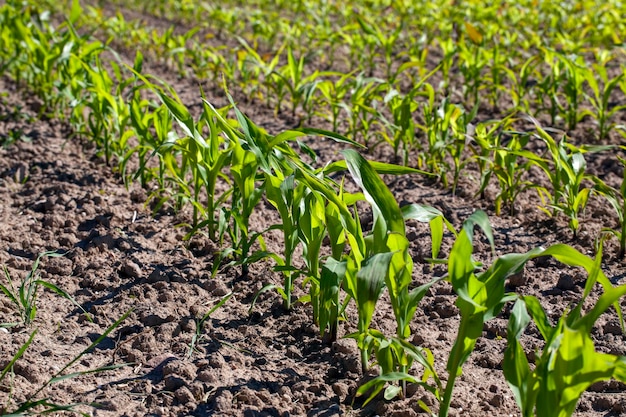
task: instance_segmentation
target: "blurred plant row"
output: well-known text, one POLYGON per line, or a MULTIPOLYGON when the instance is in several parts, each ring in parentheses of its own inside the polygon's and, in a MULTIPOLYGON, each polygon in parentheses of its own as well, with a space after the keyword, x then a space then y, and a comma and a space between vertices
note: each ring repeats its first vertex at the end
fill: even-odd
MULTIPOLYGON (((355 3, 351 9, 332 2, 283 4, 226 2, 218 7, 207 2, 162 1, 149 8, 168 19, 194 25, 192 30, 146 28, 141 20, 127 20, 121 12, 109 17, 102 8, 91 6, 77 18, 77 24, 99 36, 105 44, 126 49, 135 48, 176 69, 180 76, 191 75, 219 89, 224 82, 236 95, 273 109, 276 114, 288 110, 300 126, 313 125, 344 135, 372 150, 383 144, 392 147, 397 163, 426 171, 454 194, 462 177, 473 176, 480 186, 476 194, 484 198, 490 185, 497 215, 503 207, 513 214, 517 198, 527 190, 536 190, 540 208, 550 215, 565 214, 575 236, 580 226, 579 217, 593 193, 607 197, 621 219, 623 215, 623 194, 618 185, 588 174, 585 154, 608 151, 624 155, 619 139, 626 136, 623 115, 626 105, 626 86, 621 39, 624 33, 619 4, 600 6, 582 0, 555 7, 535 2, 497 2, 489 8, 477 3, 431 2, 379 2, 355 3), (534 165, 545 175, 545 182, 529 176, 534 165), (294 19, 304 9, 306 17, 294 19)), ((138 0, 124 7, 146 9, 146 2, 138 0)), ((615 232, 623 244, 622 221, 615 232)))

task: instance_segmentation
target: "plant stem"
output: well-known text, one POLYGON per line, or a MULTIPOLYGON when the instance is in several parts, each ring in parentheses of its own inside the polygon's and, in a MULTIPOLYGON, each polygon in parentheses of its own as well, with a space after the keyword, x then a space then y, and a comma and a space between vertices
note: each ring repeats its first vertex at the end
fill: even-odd
POLYGON ((466 336, 468 323, 468 319, 462 317, 460 325, 459 331, 448 362, 448 366, 449 378, 446 384, 443 400, 440 407, 438 415, 440 417, 447 417, 452 397, 455 381, 458 375, 458 369, 461 363, 466 336))

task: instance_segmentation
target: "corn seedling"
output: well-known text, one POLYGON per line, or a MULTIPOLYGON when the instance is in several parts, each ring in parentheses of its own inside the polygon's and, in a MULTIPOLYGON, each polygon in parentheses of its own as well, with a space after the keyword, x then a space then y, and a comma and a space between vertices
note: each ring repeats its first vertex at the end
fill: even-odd
MULTIPOLYGON (((266 104, 270 107, 270 101, 272 98, 271 90, 273 83, 270 79, 274 76, 276 76, 275 72, 278 65, 286 44, 281 45, 273 56, 269 56, 261 55, 242 38, 238 38, 239 43, 243 46, 252 63, 259 69, 260 73, 263 77, 262 81, 266 88, 265 98, 266 104)), ((279 86, 275 87, 281 91, 279 86)), ((278 102, 278 107, 281 105, 278 102)))
POLYGON ((458 48, 457 42, 452 36, 444 38, 436 38, 435 40, 438 44, 441 50, 442 56, 440 64, 442 79, 438 88, 438 90, 443 91, 443 96, 448 97, 450 93, 451 74, 451 70, 455 64, 457 56, 458 48))
MULTIPOLYGON (((542 197, 546 195, 550 198, 550 206, 553 210, 552 215, 562 211, 569 219, 569 226, 575 237, 579 228, 579 214, 583 211, 587 204, 591 188, 584 186, 583 181, 590 178, 585 172, 586 162, 583 153, 584 149, 579 148, 567 143, 564 137, 558 143, 547 131, 543 129, 535 119, 530 118, 535 125, 538 136, 547 144, 550 160, 528 151, 519 151, 520 155, 524 156, 533 164, 541 168, 548 178, 552 186, 552 192, 543 187, 535 186, 542 197)), ((550 214, 549 210, 543 209, 546 213, 550 214)))
POLYGON ((300 185, 296 186, 295 180, 293 174, 285 178, 280 172, 279 176, 273 175, 265 173, 265 192, 267 200, 278 210, 281 218, 280 228, 283 232, 284 244, 283 258, 277 258, 278 264, 276 269, 282 272, 284 276, 284 281, 283 288, 274 287, 283 298, 283 305, 286 311, 290 311, 292 304, 292 292, 294 284, 294 279, 300 272, 294 266, 292 262, 293 254, 298 244, 298 240, 300 217, 303 213, 300 212, 300 203, 303 198, 304 188, 300 185))
POLYGON ((398 43, 401 36, 405 28, 403 21, 392 30, 384 30, 373 22, 366 16, 357 14, 356 19, 361 31, 360 36, 365 38, 368 45, 371 45, 367 54, 370 58, 369 67, 371 72, 374 67, 374 59, 376 56, 377 49, 382 51, 385 64, 385 70, 386 78, 391 83, 395 82, 396 76, 393 72, 394 59, 400 58, 394 54, 394 48, 398 43))
MULTIPOLYGON (((28 395, 25 401, 12 408, 10 403, 0 405, 0 413, 7 417, 12 416, 39 415, 63 412, 79 413, 81 415, 86 417, 91 414, 77 411, 77 407, 84 404, 58 404, 53 402, 48 398, 38 398, 43 391, 50 386, 65 380, 85 375, 104 372, 117 369, 129 365, 128 363, 108 365, 88 370, 68 373, 67 370, 71 367, 84 356, 90 352, 97 346, 131 314, 131 309, 110 326, 85 349, 64 366, 32 393, 28 395)), ((15 363, 23 356, 27 349, 34 340, 37 330, 34 330, 30 335, 28 340, 23 344, 5 367, 0 374, 0 382, 5 378, 7 374, 12 374, 15 363)))
MULTIPOLYGON (((408 249, 409 243, 405 235, 405 216, 390 191, 382 181, 372 166, 355 152, 345 150, 344 155, 352 177, 362 188, 365 198, 372 207, 374 218, 372 250, 375 254, 364 261, 366 266, 357 273, 357 288, 355 292, 360 299, 354 298, 358 306, 366 298, 365 311, 379 296, 379 285, 384 284, 388 291, 397 325, 396 337, 388 339, 380 332, 363 327, 368 333, 356 335, 357 341, 361 341, 366 346, 371 342, 381 371, 381 375, 387 375, 386 380, 380 380, 375 386, 370 398, 377 394, 385 385, 389 375, 395 372, 405 375, 415 359, 424 364, 429 364, 428 355, 421 350, 411 347, 405 342, 410 335, 409 324, 413 318, 419 303, 428 290, 438 279, 411 290, 413 265, 408 249), (377 278, 367 275, 370 271, 382 277, 377 278), (362 281, 364 277, 370 286, 363 285, 362 281), (360 290, 364 286, 368 291, 360 290), (378 282, 382 278, 385 283, 378 282)), ((405 389, 390 384, 385 391, 385 398, 393 398, 405 389)), ((439 251, 435 241, 432 249, 435 254, 439 251)))
POLYGON ((465 22, 465 26, 470 42, 460 42, 457 44, 458 48, 459 68, 464 78, 464 89, 463 94, 466 99, 467 106, 476 106, 479 102, 479 93, 482 83, 482 74, 489 61, 490 57, 486 54, 486 50, 482 47, 483 39, 483 35, 472 25, 468 22, 465 22))
POLYGON ((619 248, 618 257, 623 258, 626 253, 626 168, 626 160, 619 157, 618 158, 624 168, 622 181, 619 191, 609 186, 603 181, 596 177, 592 178, 595 183, 594 190, 607 199, 617 216, 618 220, 618 229, 604 228, 604 232, 615 236, 619 242, 619 248))
POLYGON ((390 135, 384 135, 385 141, 391 145, 394 151, 394 155, 397 159, 401 146, 402 148, 402 160, 404 165, 408 165, 410 153, 416 146, 416 138, 417 124, 414 118, 414 114, 419 107, 416 97, 423 96, 434 97, 434 91, 431 85, 425 82, 439 69, 437 67, 421 79, 411 90, 408 94, 404 95, 399 92, 395 89, 391 89, 384 97, 384 103, 388 105, 393 119, 393 123, 389 123, 386 119, 382 118, 386 127, 391 133, 390 135))
POLYGON ((191 358, 193 354, 196 350, 196 345, 202 341, 203 337, 202 330, 203 332, 204 325, 214 312, 221 307, 232 297, 233 293, 231 292, 221 298, 218 303, 214 306, 206 313, 200 318, 194 318, 195 322, 195 332, 189 345, 189 350, 187 354, 187 358, 191 358))
POLYGON ((354 79, 348 97, 349 101, 345 101, 340 104, 347 114, 348 127, 347 136, 354 138, 361 136, 363 143, 367 148, 369 141, 368 129, 363 126, 367 121, 367 117, 377 118, 378 112, 372 107, 372 103, 376 100, 382 103, 383 99, 379 94, 385 84, 384 80, 378 78, 364 77, 363 74, 358 74, 354 79))
POLYGON ((493 146, 501 141, 500 136, 502 134, 502 127, 507 125, 507 121, 491 121, 477 124, 474 128, 473 134, 470 135, 470 140, 467 146, 472 153, 473 158, 478 170, 480 181, 480 185, 476 195, 479 195, 481 199, 485 199, 485 191, 493 174, 492 167, 495 163, 496 156, 493 146))
POLYGON ((585 80, 583 63, 581 57, 573 56, 568 56, 557 54, 556 56, 563 66, 564 81, 562 87, 564 91, 567 107, 561 110, 565 115, 565 120, 567 124, 567 128, 571 131, 575 129, 580 118, 579 105, 581 103, 583 94, 583 84, 585 80))
POLYGON ((448 260, 448 279, 451 283, 458 297, 455 303, 460 310, 461 320, 455 341, 447 363, 448 380, 445 385, 445 390, 441 399, 439 417, 447 416, 456 378, 461 374, 462 367, 475 347, 476 340, 481 336, 483 328, 485 322, 498 315, 505 303, 514 297, 510 294, 505 294, 505 281, 507 277, 521 270, 526 262, 536 256, 540 250, 535 250, 522 254, 508 254, 497 258, 490 268, 482 272, 475 272, 478 265, 472 257, 473 247, 473 230, 476 225, 482 228, 493 249, 493 237, 488 219, 484 212, 477 211, 467 219, 454 244, 448 260))
POLYGON ((24 324, 29 325, 35 320, 37 311, 37 295, 40 287, 46 288, 58 295, 68 300, 80 309, 85 315, 89 319, 88 313, 66 292, 54 284, 44 280, 40 279, 39 270, 40 260, 45 257, 59 257, 64 255, 56 252, 42 252, 35 260, 30 271, 17 287, 8 270, 5 266, 4 273, 8 286, 0 283, 0 289, 9 299, 14 307, 18 312, 21 320, 24 324))
POLYGON ((566 265, 581 267, 585 269, 588 275, 583 295, 579 302, 573 309, 565 311, 554 326, 550 324, 547 314, 537 298, 530 296, 520 296, 513 308, 509 322, 507 337, 508 342, 503 363, 504 374, 524 417, 528 416, 549 417, 564 417, 572 415, 580 397, 591 384, 614 378, 626 383, 626 357, 603 353, 596 351, 591 335, 593 326, 601 315, 613 305, 619 314, 622 330, 624 326, 619 301, 626 293, 626 285, 614 287, 601 270, 601 249, 594 260, 566 245, 556 245, 544 251, 540 252, 536 256, 552 256, 566 265), (536 353, 537 359, 532 367, 529 363, 525 351, 520 342, 520 338, 532 320, 545 341, 544 349, 536 353), (587 314, 582 313, 584 302, 597 282, 603 287, 603 293, 593 306, 586 306, 587 314))
POLYGON ((332 323, 336 323, 336 319, 331 318, 326 322, 322 323, 321 315, 329 311, 335 311, 333 306, 323 306, 330 299, 335 300, 334 294, 328 295, 322 292, 323 279, 320 273, 320 253, 324 238, 327 234, 327 214, 328 210, 321 194, 308 188, 304 197, 300 200, 299 209, 299 220, 298 237, 302 245, 303 253, 303 260, 306 266, 306 278, 305 283, 309 282, 309 295, 313 310, 313 322, 317 323, 325 330, 327 322, 330 327, 331 339, 336 338, 336 324, 333 329, 332 323))
MULTIPOLYGON (((301 274, 306 274, 305 284, 310 287, 308 296, 301 297, 298 301, 310 301, 313 307, 313 321, 317 323, 320 306, 319 294, 320 290, 320 262, 319 255, 326 230, 325 205, 321 192, 315 190, 315 186, 311 187, 307 178, 316 178, 310 167, 306 166, 301 160, 291 160, 291 167, 284 166, 280 169, 275 169, 273 174, 264 171, 265 181, 265 194, 267 199, 279 212, 282 224, 271 227, 282 229, 285 247, 282 259, 273 253, 269 255, 278 263, 276 270, 283 272, 284 278, 283 289, 273 285, 266 285, 260 292, 274 289, 282 296, 286 310, 291 310, 294 278, 301 274), (291 263, 295 247, 302 242, 303 252, 303 259, 307 268, 300 270, 291 263), (284 175, 294 169, 301 173, 308 173, 297 177, 300 181, 296 181, 296 174, 284 175)), ((287 131, 273 139, 276 143, 297 138, 308 132, 338 141, 360 146, 340 135, 320 130, 307 130, 300 131, 287 131)), ((317 179, 315 184, 325 184, 322 180, 317 179)), ((325 192, 332 193, 331 187, 326 187, 325 192)))
POLYGON ((462 167, 465 163, 462 159, 464 150, 468 139, 466 135, 467 127, 477 108, 469 114, 465 112, 463 108, 453 104, 446 98, 442 102, 438 108, 433 107, 434 103, 434 97, 431 92, 428 103, 424 108, 425 125, 421 127, 426 135, 428 146, 422 157, 427 171, 437 176, 445 188, 449 186, 448 173, 452 167, 453 173, 453 180, 452 187, 454 192, 456 188, 462 167), (452 162, 451 167, 447 156, 451 156, 452 162))
POLYGON ((611 79, 609 79, 605 65, 594 64, 593 69, 585 69, 582 73, 592 93, 585 95, 592 108, 583 110, 580 117, 588 115, 594 119, 598 125, 598 140, 602 141, 606 139, 610 131, 614 128, 615 124, 611 122, 612 117, 625 109, 626 105, 615 105, 612 101, 612 96, 613 92, 620 84, 624 78, 624 74, 621 74, 611 79), (598 82, 597 77, 600 78, 601 84, 598 82))
POLYGON ((326 105, 330 108, 325 111, 321 112, 320 116, 326 118, 332 125, 332 131, 337 131, 338 129, 339 117, 342 110, 342 105, 351 87, 351 83, 354 82, 353 78, 354 72, 346 74, 327 72, 323 76, 336 76, 340 77, 335 81, 331 79, 321 79, 317 87, 322 96, 322 104, 326 105))
POLYGON ((291 98, 291 106, 292 116, 296 117, 296 111, 299 106, 304 110, 310 120, 312 113, 312 103, 313 95, 320 81, 318 79, 321 74, 317 71, 308 76, 304 76, 304 66, 306 57, 303 55, 296 59, 292 47, 287 47, 287 64, 271 73, 275 75, 274 80, 277 92, 287 90, 291 98))
POLYGON ((513 214, 515 210, 514 204, 521 192, 533 186, 529 181, 525 179, 525 174, 532 163, 522 158, 518 153, 523 151, 527 144, 529 139, 528 135, 517 132, 507 132, 506 135, 500 135, 493 138, 496 142, 491 148, 493 151, 493 164, 486 171, 481 187, 486 186, 488 181, 491 176, 495 176, 498 182, 500 190, 495 200, 495 211, 498 216, 501 212, 502 205, 509 207, 509 213, 513 214))

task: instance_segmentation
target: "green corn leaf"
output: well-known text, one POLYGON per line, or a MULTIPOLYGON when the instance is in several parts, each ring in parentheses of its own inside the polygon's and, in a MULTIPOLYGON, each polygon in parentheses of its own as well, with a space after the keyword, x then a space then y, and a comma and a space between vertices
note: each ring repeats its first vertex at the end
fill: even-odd
POLYGON ((394 232, 405 236, 405 225, 402 213, 393 195, 369 163, 359 154, 353 150, 343 150, 343 154, 350 172, 354 179, 363 191, 366 199, 372 206, 375 218, 375 229, 379 226, 379 229, 374 231, 374 238, 378 243, 375 245, 384 245, 385 237, 388 232, 394 232))
POLYGON ((141 73, 142 71, 144 58, 142 53, 140 52, 142 51, 137 50, 134 61, 133 68, 136 72, 141 73))
POLYGON ((368 328, 375 310, 375 306, 385 286, 385 279, 389 272, 389 266, 394 253, 391 252, 375 254, 364 260, 356 275, 356 289, 355 298, 359 312, 360 320, 363 326, 360 330, 362 331, 368 328))
MULTIPOLYGON (((11 302, 17 306, 21 305, 20 304, 20 303, 13 293, 9 288, 5 286, 0 284, 0 290, 9 298, 11 302)), ((8 271, 4 266, 6 276, 9 280, 10 286, 12 287, 8 271)))
POLYGON ((508 325, 507 336, 507 346, 503 361, 503 372, 508 384, 511 389, 523 416, 528 415, 528 407, 532 413, 532 405, 535 401, 528 397, 532 392, 533 381, 526 355, 519 341, 522 335, 530 322, 531 318, 527 313, 524 301, 520 299, 515 304, 512 310, 508 325))
MULTIPOLYGON (((621 286, 612 288, 606 289, 602 296, 597 301, 592 310, 575 323, 572 325, 577 329, 581 329, 581 331, 591 333, 593 326, 598 319, 606 310, 612 306, 619 306, 619 299, 626 294, 626 284, 621 286)), ((623 320, 620 319, 621 325, 623 330, 623 320)))
POLYGON ((556 338, 550 346, 545 349, 548 353, 546 358, 540 363, 536 372, 541 380, 541 386, 537 395, 536 412, 537 417, 566 417, 572 415, 576 407, 578 400, 584 391, 593 383, 609 379, 615 376, 623 376, 626 368, 626 358, 597 352, 589 333, 582 329, 574 330, 565 325, 559 338, 556 338))
MULTIPOLYGON (((357 226, 356 222, 347 206, 340 196, 335 192, 327 182, 325 182, 306 170, 302 169, 298 169, 295 173, 296 179, 297 179, 303 182, 310 188, 322 194, 329 202, 333 204, 333 213, 327 214, 327 219, 337 219, 341 224, 344 230, 353 236, 360 236, 357 230, 357 226), (336 209, 336 216, 332 216, 335 209, 336 209)), ((357 248, 364 248, 364 243, 359 241, 357 248)), ((339 239, 339 235, 334 236, 339 239)), ((336 243, 340 243, 338 239, 336 243)))
POLYGON ((554 329, 551 325, 549 320, 540 302, 536 297, 528 295, 523 297, 522 298, 527 308, 544 340, 552 340, 554 333, 554 329))
POLYGON ((128 366, 133 365, 133 363, 124 363, 120 364, 115 364, 82 371, 75 372, 66 374, 53 378, 49 382, 49 384, 53 384, 77 377, 91 374, 104 372, 117 369, 128 366))
MULTIPOLYGON (((591 292, 596 281, 607 291, 613 288, 613 286, 600 267, 600 260, 598 255, 594 260, 583 254, 571 246, 563 244, 555 244, 543 252, 542 255, 550 255, 565 265, 583 267, 586 271, 589 277, 587 281, 583 292, 582 299, 586 299, 591 292)), ((617 301, 612 304, 616 310, 623 326, 623 316, 620 304, 617 301)), ((575 308, 575 312, 579 313, 582 306, 580 305, 575 308)))
POLYGON ((1 382, 8 372, 10 372, 14 365, 25 352, 28 348, 32 342, 37 332, 37 328, 31 332, 31 333, 27 341, 20 347, 16 353, 11 359, 7 365, 5 366, 0 375, 0 380, 1 382))
POLYGON ((35 285, 40 285, 52 291, 58 295, 70 301, 83 312, 86 318, 91 321, 90 315, 83 308, 79 303, 75 301, 75 299, 68 294, 68 293, 57 286, 49 282, 42 280, 37 280, 32 283, 35 285))
POLYGON ((77 22, 81 15, 83 11, 81 6, 80 4, 80 0, 73 0, 69 16, 69 20, 72 25, 73 25, 77 22))
POLYGON ((415 204, 410 204, 401 208, 403 216, 405 220, 412 219, 422 222, 428 222, 430 227, 431 235, 431 255, 433 260, 438 258, 441 245, 443 240, 444 226, 456 236, 456 232, 451 224, 440 211, 432 207, 415 204))
MULTIPOLYGON (((367 161, 378 174, 383 175, 394 175, 417 174, 431 176, 434 174, 406 166, 374 161, 367 161)), ((346 160, 334 162, 326 166, 323 170, 326 175, 336 172, 344 171, 348 169, 346 160)))
POLYGON ((319 297, 320 301, 319 320, 320 331, 323 335, 328 327, 330 327, 331 334, 334 332, 333 336, 336 337, 336 327, 340 309, 339 298, 339 293, 341 285, 346 275, 346 271, 347 265, 346 261, 339 261, 333 258, 328 258, 322 267, 322 271, 320 277, 320 292, 319 297))
MULTIPOLYGON (((417 384, 422 386, 431 392, 433 388, 429 385, 404 372, 391 372, 379 376, 368 381, 359 387, 356 395, 361 396, 372 390, 364 404, 364 406, 371 402, 384 387, 387 382, 397 382, 404 381, 417 384)), ((394 385, 390 385, 385 393, 385 398, 389 397, 388 400, 394 398, 400 393, 401 387, 394 385), (396 387, 390 389, 389 387, 396 387)))

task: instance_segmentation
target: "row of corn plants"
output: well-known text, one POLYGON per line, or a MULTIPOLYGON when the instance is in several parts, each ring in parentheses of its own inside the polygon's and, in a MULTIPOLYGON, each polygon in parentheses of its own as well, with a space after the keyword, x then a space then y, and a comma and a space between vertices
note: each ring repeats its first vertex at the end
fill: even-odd
MULTIPOLYGON (((531 133, 517 133, 509 128, 512 118, 494 123, 481 123, 470 134, 468 124, 475 116, 445 98, 436 108, 433 87, 423 82, 416 87, 426 92, 428 127, 424 129, 434 151, 439 149, 437 141, 450 141, 453 147, 419 165, 427 170, 368 161, 352 148, 343 152, 344 159, 318 168, 304 162, 301 152, 309 150, 299 139, 314 134, 359 148, 364 146, 333 131, 301 128, 271 135, 238 110, 232 99, 229 107, 218 109, 200 91, 204 109, 195 117, 167 83, 142 72, 143 56, 138 53, 132 67, 103 59, 100 52, 111 49, 74 29, 82 9, 75 0, 68 21, 56 30, 36 7, 9 1, 2 9, 2 67, 22 86, 37 94, 44 103, 43 112, 67 119, 78 134, 92 139, 108 164, 115 166, 126 181, 138 180, 153 191, 157 208, 167 203, 178 209, 192 207, 190 233, 202 230, 226 248, 215 264, 227 262, 241 266, 241 275, 248 275, 248 265, 270 257, 284 278, 282 286, 270 284, 263 291, 276 290, 288 311, 296 301, 312 305, 312 319, 331 340, 338 337, 339 320, 356 322, 356 331, 347 336, 357 340, 363 371, 376 366, 380 375, 358 389, 371 398, 384 389, 387 400, 404 394, 407 382, 421 385, 439 401, 438 415, 447 416, 456 381, 482 332, 484 323, 498 315, 506 302, 515 302, 509 328, 504 374, 524 415, 571 415, 580 395, 591 383, 610 378, 626 380, 626 358, 596 353, 589 333, 598 316, 613 305, 621 313, 618 301, 626 291, 626 286, 613 286, 600 267, 601 252, 593 260, 564 244, 499 257, 489 266, 478 264, 472 255, 474 230, 477 225, 492 243, 494 238, 486 214, 476 211, 457 232, 437 210, 414 203, 401 208, 379 175, 440 174, 451 162, 455 180, 464 164, 464 146, 477 146, 472 152, 484 178, 495 176, 502 185, 501 204, 513 204, 520 187, 530 187, 518 174, 520 160, 537 166, 548 175, 553 189, 539 193, 547 199, 546 210, 568 215, 573 232, 578 229, 577 217, 591 190, 580 185, 584 179, 584 150, 554 139, 533 117, 531 133), (584 268, 589 276, 582 300, 553 327, 535 297, 505 292, 506 278, 538 256, 551 256, 565 264, 584 268), (426 292, 442 281, 448 281, 456 291, 461 320, 455 343, 447 360, 447 378, 437 374, 434 353, 411 344, 411 322, 426 292), (448 274, 416 287, 404 222, 410 218, 430 224, 432 261, 447 264, 448 274), (265 230, 255 230, 250 220, 262 199, 268 201, 278 212, 282 222, 269 228, 284 234, 284 253, 269 253, 264 243, 265 230), (532 319, 547 343, 535 368, 529 366, 519 339, 532 319), (385 290, 397 323, 395 335, 385 334, 372 326, 372 317, 385 290), (588 314, 582 313, 582 305, 597 282, 604 292, 588 314), (446 229, 456 239, 449 254, 442 258, 439 249, 446 229), (524 145, 531 138, 545 142, 546 155, 530 153, 524 145), (361 221, 364 203, 374 213, 370 230, 361 221), (487 141, 485 146, 464 141, 469 134, 487 141), (308 293, 294 300, 294 287, 299 283, 308 293), (303 265, 294 261, 297 246, 303 247, 303 265), (356 305, 357 317, 348 317, 348 304, 356 305), (330 255, 320 257, 326 238, 330 255), (571 359, 583 364, 579 367, 566 366, 571 359), (346 184, 349 179, 357 185, 357 192, 346 184)), ((623 214, 623 196, 597 178, 593 189, 609 198, 618 213, 623 214)), ((413 116, 419 91, 407 100, 400 92, 391 94, 388 101, 407 106, 397 118, 413 116)), ((304 63, 286 46, 291 80, 301 79, 304 63)), ((370 123, 372 104, 348 108, 370 123)), ((378 80, 355 74, 354 79, 368 91, 378 80)), ((369 32, 367 21, 362 18, 361 29, 369 32)), ((286 87, 293 99, 294 90, 286 87)))
MULTIPOLYGON (((421 54, 403 57, 399 34, 386 39, 373 16, 354 15, 355 22, 346 22, 347 32, 337 36, 344 40, 372 37, 380 47, 367 59, 377 66, 380 61, 400 63, 373 78, 361 73, 363 65, 324 69, 308 51, 297 49, 297 45, 314 45, 319 36, 326 42, 318 50, 327 51, 334 43, 321 36, 327 23, 323 20, 306 32, 309 37, 295 42, 287 40, 272 43, 275 47, 268 51, 260 50, 262 31, 250 38, 239 37, 238 24, 222 13, 215 17, 233 26, 228 44, 208 42, 214 34, 195 28, 178 35, 173 27, 161 33, 155 30, 142 29, 139 22, 126 21, 120 12, 111 19, 99 9, 91 8, 84 20, 104 31, 104 36, 127 47, 139 45, 175 66, 181 75, 192 72, 201 78, 227 79, 230 85, 236 85, 249 96, 272 102, 277 111, 285 107, 284 99, 289 99, 291 112, 300 111, 303 118, 309 119, 325 107, 330 110, 318 115, 328 119, 336 119, 337 112, 347 108, 356 114, 349 132, 360 129, 363 137, 369 137, 370 119, 381 125, 380 115, 385 115, 389 121, 395 106, 377 107, 371 103, 386 103, 392 97, 401 96, 395 103, 406 102, 405 97, 415 97, 415 90, 406 88, 407 82, 414 84, 432 70, 432 62, 439 63, 435 74, 440 84, 431 86, 437 99, 433 108, 440 108, 439 104, 454 99, 462 108, 473 109, 476 105, 489 106, 506 115, 518 111, 549 118, 551 123, 573 131, 582 119, 592 119, 598 126, 597 138, 602 141, 615 129, 622 130, 613 117, 624 107, 618 102, 626 87, 618 60, 621 56, 620 49, 612 48, 603 37, 588 46, 571 49, 556 48, 538 32, 519 34, 509 27, 506 35, 492 36, 501 26, 477 28, 462 16, 451 16, 444 22, 453 23, 448 31, 421 27, 415 33, 442 33, 430 40, 428 46, 414 38, 408 43, 423 45, 421 54), (508 46, 522 36, 531 37, 522 45, 523 55, 508 46)), ((347 41, 355 55, 364 56, 365 46, 347 41)), ((382 135, 391 136, 390 131, 405 127, 393 122, 382 135)), ((393 27, 405 28, 401 13, 393 27)), ((407 28, 401 32, 407 38, 410 32, 407 28)), ((542 19, 555 18, 549 14, 542 19)))
MULTIPOLYGON (((241 84, 255 90, 258 83, 277 82, 286 75, 285 70, 275 71, 270 65, 268 78, 259 80, 260 71, 249 67, 256 66, 266 69, 269 62, 283 53, 281 63, 286 65, 289 54, 314 63, 323 57, 313 57, 308 50, 303 50, 297 45, 312 45, 314 50, 326 51, 336 46, 338 38, 350 45, 349 56, 359 57, 377 67, 383 61, 387 70, 377 75, 393 85, 402 72, 409 78, 426 72, 428 54, 441 57, 443 84, 448 86, 453 80, 449 70, 454 67, 461 74, 462 90, 468 100, 464 103, 468 108, 474 105, 480 91, 494 107, 498 106, 504 93, 509 92, 515 104, 527 109, 533 101, 539 111, 545 112, 555 119, 561 116, 570 128, 587 113, 578 111, 584 100, 590 109, 602 113, 602 92, 610 93, 621 80, 606 71, 615 67, 615 58, 621 52, 611 49, 611 43, 620 43, 615 33, 599 33, 587 44, 568 47, 559 44, 553 33, 544 33, 546 29, 533 31, 508 24, 508 20, 519 18, 519 12, 502 6, 501 10, 488 9, 481 12, 488 16, 496 12, 501 14, 499 21, 488 25, 478 11, 467 4, 469 15, 486 27, 475 27, 468 18, 440 7, 439 14, 433 21, 444 21, 442 27, 437 29, 422 21, 410 23, 403 20, 412 15, 397 5, 391 14, 376 18, 376 7, 354 14, 343 11, 336 21, 319 18, 309 22, 299 19, 295 23, 309 25, 308 29, 300 28, 301 36, 296 43, 288 38, 276 41, 276 35, 288 33, 281 25, 268 25, 268 30, 241 32, 241 21, 249 16, 238 7, 231 11, 240 15, 234 20, 224 7, 211 16, 210 22, 221 21, 233 39, 239 39, 220 52, 221 44, 216 48, 194 35, 197 29, 176 36, 171 28, 159 35, 154 32, 136 30, 137 24, 124 22, 121 14, 104 26, 111 28, 110 36, 131 33, 121 38, 128 45, 151 45, 161 57, 186 53, 195 55, 207 49, 205 59, 192 58, 191 61, 213 62, 214 78, 224 73, 227 77, 240 78, 241 84), (389 36, 378 28, 382 25, 399 28, 389 36), (584 54, 594 55, 592 69, 584 61, 584 54), (416 45, 421 46, 419 53, 401 53, 416 45), (515 41, 520 42, 521 49, 504 49, 515 41), (433 34, 427 46, 418 37, 433 34), (266 52, 261 44, 267 43, 275 47, 266 52), (602 86, 596 80, 589 72, 600 75, 602 86), (330 31, 337 35, 330 37, 323 35, 330 31), (393 71, 390 62, 398 62, 393 71), (248 45, 256 46, 252 54, 248 45), (285 44, 292 50, 287 54, 285 44)), ((608 24, 619 25, 614 14, 603 8, 597 11, 595 28, 590 22, 586 34, 608 24)), ((536 20, 532 24, 538 27, 556 18, 566 18, 558 15, 559 9, 553 8, 536 15, 536 20)), ((98 9, 90 9, 97 18, 91 20, 109 22, 98 9)), ((332 11, 322 8, 319 13, 339 14, 341 10, 335 6, 332 11)), ((169 1, 170 10, 180 10, 176 1, 169 1)), ((598 114, 598 124, 605 124, 604 115, 598 114)), ((349 59, 348 71, 359 60, 349 59)), ((214 35, 206 29, 201 35, 209 38, 214 35)), ((329 69, 344 72, 345 68, 336 68, 330 64, 329 69)), ((600 129, 602 138, 610 124, 600 129)), ((199 24, 205 16, 197 13, 199 24)), ((274 22, 288 19, 278 16, 274 22)), ((585 5, 582 1, 579 7, 584 10, 585 5)))
MULTIPOLYGON (((462 176, 478 167, 480 178, 479 196, 491 183, 497 186, 496 213, 504 206, 513 211, 516 198, 527 189, 535 188, 541 200, 540 208, 552 215, 564 213, 575 236, 579 228, 579 216, 583 211, 590 195, 614 196, 618 190, 603 192, 589 184, 603 181, 586 174, 584 156, 588 147, 575 147, 568 134, 552 139, 547 136, 545 126, 561 125, 572 133, 581 120, 591 118, 597 125, 597 139, 603 143, 611 131, 622 132, 615 120, 624 107, 614 102, 626 89, 626 81, 621 74, 610 75, 620 52, 606 48, 584 49, 577 55, 554 50, 534 42, 528 47, 531 57, 524 59, 512 59, 509 53, 503 54, 498 44, 487 45, 486 37, 475 27, 466 21, 453 46, 439 42, 444 58, 437 67, 427 72, 425 59, 406 61, 397 68, 394 76, 368 77, 359 72, 315 71, 307 75, 305 71, 311 64, 305 54, 297 56, 291 43, 280 44, 275 53, 261 54, 240 36, 233 47, 212 47, 192 41, 196 28, 177 36, 171 29, 159 36, 125 22, 119 13, 112 24, 100 14, 100 20, 113 38, 116 33, 133 33, 122 38, 133 44, 150 45, 158 56, 178 56, 177 67, 184 68, 184 54, 197 49, 212 54, 213 58, 200 60, 204 69, 210 60, 215 69, 214 78, 220 74, 246 94, 267 102, 275 101, 276 111, 282 108, 286 98, 290 98, 293 115, 298 110, 303 120, 323 119, 330 130, 340 132, 372 149, 380 143, 390 144, 401 163, 433 173, 443 185, 454 193, 462 176), (505 117, 486 122, 475 122, 480 104, 479 97, 490 100, 493 107, 498 107, 503 95, 511 98, 505 117), (455 66, 464 74, 463 95, 474 99, 455 104, 447 91, 453 82, 449 70, 455 66), (552 187, 535 187, 524 171, 534 164, 545 174, 552 187), (548 118, 543 126, 518 133, 515 122, 529 113, 533 119, 548 118), (551 150, 549 155, 538 155, 532 150, 539 146, 533 138, 546 139, 551 150), (409 78, 414 84, 408 92, 401 81, 409 78), (498 68, 472 69, 474 65, 487 65, 492 63, 498 68), (584 58, 584 54, 594 54, 590 68, 584 58), (562 149, 556 153, 550 143, 555 141, 562 149), (429 82, 443 76, 438 85, 429 82), (573 166, 561 170, 564 162, 573 166)), ((371 34, 377 26, 368 18, 360 16, 357 20, 363 32, 371 34)))

